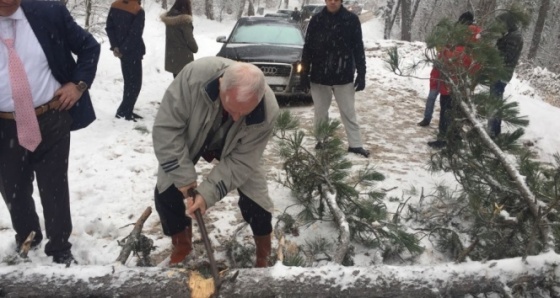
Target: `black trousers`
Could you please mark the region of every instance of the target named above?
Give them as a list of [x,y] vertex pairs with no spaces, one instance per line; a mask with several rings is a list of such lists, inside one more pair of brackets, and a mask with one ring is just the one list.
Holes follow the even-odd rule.
[[121,58],[121,68],[124,82],[123,99],[120,105],[117,110],[117,115],[124,117],[131,117],[133,112],[134,107],[140,92],[142,85],[142,59],[131,59]]
[[46,235],[49,240],[45,248],[45,252],[48,256],[71,249],[71,245],[68,240],[72,230],[72,225],[70,212],[68,178],[67,178],[70,143],[70,127],[72,120],[68,113],[53,110],[40,115],[38,119],[42,137],[42,141],[34,152],[30,152],[19,145],[17,138],[16,124],[14,120],[0,119],[0,192],[8,207],[14,229],[16,233],[16,243],[22,243],[31,231],[36,231],[35,244],[39,243],[43,237],[33,198],[33,181],[36,176],[45,222]]
[[440,109],[439,130],[439,134],[442,138],[443,137],[445,136],[449,127],[450,123],[452,120],[451,114],[452,102],[452,96],[450,95],[440,95]]
[[[183,231],[187,226],[191,226],[191,218],[185,215],[185,205],[183,201],[183,195],[175,186],[171,186],[160,194],[155,187],[155,205],[160,218],[164,234],[170,236]],[[239,191],[240,195],[238,204],[244,219],[250,226],[254,236],[263,236],[272,233],[272,214],[261,207],[248,197]]]

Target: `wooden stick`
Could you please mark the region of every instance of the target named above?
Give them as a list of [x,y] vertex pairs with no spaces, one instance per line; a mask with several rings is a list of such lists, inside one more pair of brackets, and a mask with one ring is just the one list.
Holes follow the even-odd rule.
[[134,245],[138,240],[145,222],[152,212],[152,208],[148,206],[140,217],[135,224],[133,229],[127,238],[126,242],[119,256],[116,261],[122,263],[120,264],[125,264],[129,256],[132,251]]
[[31,232],[21,246],[19,254],[20,257],[25,259],[26,258],[28,257],[28,253],[31,247],[32,241],[34,240],[36,233],[35,231],[31,231]]

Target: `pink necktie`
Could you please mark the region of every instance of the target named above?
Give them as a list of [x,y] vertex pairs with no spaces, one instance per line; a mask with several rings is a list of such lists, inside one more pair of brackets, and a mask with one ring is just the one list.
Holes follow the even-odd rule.
[[8,49],[9,63],[9,73],[14,104],[15,112],[15,118],[19,144],[26,149],[32,152],[35,150],[41,141],[41,134],[33,104],[31,91],[29,82],[22,62],[14,47],[14,39],[2,39]]

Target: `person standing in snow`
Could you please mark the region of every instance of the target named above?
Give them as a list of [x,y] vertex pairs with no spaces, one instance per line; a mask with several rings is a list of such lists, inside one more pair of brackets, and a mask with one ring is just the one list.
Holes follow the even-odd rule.
[[[240,196],[238,204],[243,217],[252,229],[256,246],[256,267],[267,267],[271,248],[272,216],[273,204],[269,195],[264,171],[260,163],[265,148],[272,134],[279,109],[274,93],[266,83],[264,75],[260,69],[249,63],[243,63],[220,57],[205,57],[189,63],[178,75],[165,92],[153,126],[153,138],[154,150],[159,163],[155,200],[155,205],[160,217],[164,234],[171,236],[173,247],[170,258],[170,264],[181,263],[192,250],[192,220],[184,214],[192,216],[198,208],[203,213],[236,188]],[[202,178],[199,185],[195,166],[201,157],[210,163],[215,159],[219,161],[207,176]],[[190,188],[196,192],[194,200],[189,195]]]
[[116,57],[120,59],[124,83],[123,98],[121,103],[117,110],[115,117],[136,122],[136,119],[144,118],[133,112],[142,84],[142,59],[146,51],[144,42],[142,38],[145,22],[145,13],[141,6],[140,0],[116,0],[111,6],[106,23],[106,30],[110,45],[110,49]]
[[440,75],[439,71],[436,67],[432,67],[430,74],[429,83],[429,93],[426,102],[424,114],[424,118],[416,125],[423,127],[427,127],[430,124],[433,114],[436,99],[439,95],[439,85]]
[[174,78],[183,68],[187,64],[194,60],[194,53],[198,53],[198,46],[193,36],[192,11],[190,0],[176,0],[171,9],[160,17],[162,21],[166,26],[166,37],[165,60],[165,70],[172,73]]
[[[455,74],[466,69],[469,74],[475,74],[481,66],[472,59],[471,50],[468,46],[471,43],[478,42],[480,36],[481,28],[474,24],[474,17],[472,13],[467,11],[460,16],[455,26],[466,26],[470,33],[469,39],[465,42],[461,42],[457,45],[449,45],[442,49],[441,53],[438,55],[438,59],[452,80],[456,80]],[[446,81],[440,81],[438,85],[440,96],[440,116],[438,128],[438,136],[437,140],[429,141],[428,145],[433,148],[439,149],[444,147],[448,144],[444,139],[453,120],[451,117],[451,110],[453,102],[453,96],[451,88]]]
[[[360,130],[355,109],[355,92],[364,90],[365,86],[366,62],[362,35],[361,24],[357,15],[350,12],[342,5],[342,0],[325,0],[326,5],[322,11],[312,17],[307,28],[302,57],[303,72],[301,78],[301,87],[305,90],[310,90],[314,104],[314,121],[316,130],[321,123],[328,121],[328,111],[332,100],[333,94],[339,108],[342,122],[345,128],[349,146],[348,151],[369,158],[370,152],[364,149],[360,134]],[[320,141],[316,144],[316,149],[321,149],[322,145]],[[357,76],[353,79],[356,72]]]
[[[426,127],[430,124],[432,117],[436,100],[439,94],[439,89],[440,73],[437,68],[433,67],[430,74],[429,84],[430,88],[425,107],[424,117],[417,125],[422,127]],[[467,25],[471,35],[470,41],[475,42],[480,39],[481,28],[474,24],[474,15],[468,11],[462,14],[461,14],[457,22],[459,24]]]
[[[497,17],[500,22],[502,22],[506,30],[501,38],[498,39],[496,45],[503,59],[507,72],[505,76],[493,84],[490,89],[490,93],[498,98],[503,99],[504,89],[513,76],[513,72],[519,60],[523,46],[523,39],[517,24],[518,22],[513,14],[506,12]],[[497,137],[501,132],[501,118],[498,116],[489,118],[488,123],[488,130],[491,137]]]
[[[72,244],[68,241],[72,230],[68,176],[68,160],[70,148],[70,131],[86,127],[96,119],[88,89],[95,77],[100,50],[100,46],[93,36],[76,23],[64,5],[57,1],[0,0],[0,145],[0,192],[8,208],[15,233],[16,250],[18,250],[31,232],[36,232],[31,248],[39,247],[43,237],[33,197],[33,181],[36,177],[42,205],[46,235],[49,240],[44,249],[46,255],[52,256],[53,262],[69,265],[75,261],[71,251]],[[77,63],[73,56],[77,55]]]

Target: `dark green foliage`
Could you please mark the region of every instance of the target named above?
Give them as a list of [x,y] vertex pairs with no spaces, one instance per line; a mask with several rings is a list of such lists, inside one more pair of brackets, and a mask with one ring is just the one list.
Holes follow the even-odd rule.
[[[505,70],[503,59],[495,47],[496,41],[511,20],[496,19],[488,22],[480,41],[473,41],[467,28],[450,21],[443,21],[426,40],[433,52],[425,58],[439,69],[452,94],[451,123],[449,129],[437,136],[447,142],[447,147],[431,155],[430,166],[433,171],[452,172],[462,188],[456,192],[438,190],[434,195],[422,201],[420,206],[409,208],[414,219],[424,225],[426,234],[432,240],[434,236],[438,247],[460,261],[466,256],[476,260],[507,258],[539,253],[545,250],[550,241],[547,231],[550,224],[557,225],[557,205],[559,200],[557,175],[560,163],[551,166],[538,161],[534,153],[519,142],[524,132],[523,127],[529,125],[526,117],[519,114],[518,103],[491,95],[486,88],[473,92],[478,84],[490,85],[502,78]],[[464,54],[470,55],[474,62],[468,70],[460,61],[439,58],[435,50],[452,49],[459,45],[465,46]],[[480,128],[485,128],[487,119],[495,115],[501,117],[505,125],[516,128],[492,139]],[[519,18],[517,23],[520,27],[527,22],[527,16],[515,8],[510,14]],[[511,167],[517,171],[531,194],[526,194],[516,181],[518,177],[512,174]],[[538,205],[537,212],[531,209],[530,204]],[[399,61],[394,56],[386,61]],[[494,144],[500,149],[495,151]]]
[[[279,139],[278,146],[280,155],[284,161],[284,169],[287,175],[284,184],[291,189],[293,194],[299,205],[303,207],[296,217],[298,221],[305,223],[317,220],[334,220],[326,203],[327,193],[336,193],[336,203],[345,215],[350,227],[350,238],[367,246],[395,252],[393,256],[406,250],[413,255],[421,251],[417,241],[414,236],[406,233],[398,222],[391,222],[388,218],[388,214],[384,203],[385,193],[374,190],[362,194],[361,189],[371,189],[374,183],[386,179],[383,175],[367,165],[357,171],[351,169],[352,164],[346,157],[347,153],[341,141],[336,135],[340,123],[336,121],[331,121],[318,126],[315,136],[322,144],[322,148],[310,151],[304,147],[305,135],[301,130],[291,130],[298,126],[296,120],[290,118],[289,112],[284,112],[279,118],[275,135]],[[350,264],[349,255],[344,263]]]

